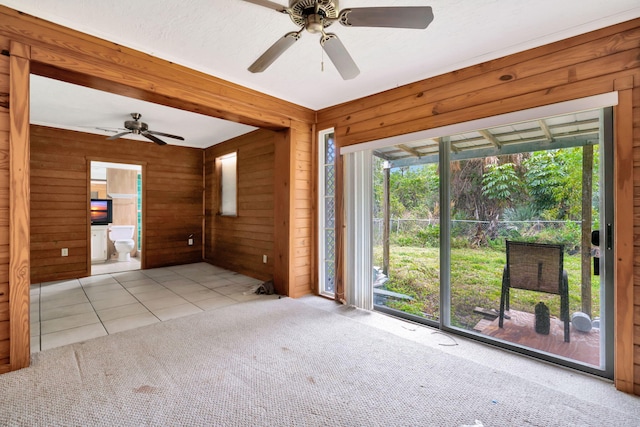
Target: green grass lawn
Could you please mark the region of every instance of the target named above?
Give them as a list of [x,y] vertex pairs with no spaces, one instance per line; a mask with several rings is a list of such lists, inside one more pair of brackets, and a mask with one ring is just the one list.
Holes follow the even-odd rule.
[[[471,249],[466,248],[451,250],[451,325],[471,329],[483,316],[473,312],[475,307],[499,310],[502,278],[502,274],[506,258],[504,252],[489,248]],[[423,317],[439,317],[439,291],[440,283],[439,252],[438,248],[426,248],[391,246],[390,257],[389,280],[386,285],[386,289],[414,297],[414,301],[391,301],[386,304],[390,307]],[[543,293],[511,289],[511,308],[532,313],[536,304],[542,300],[549,307],[551,315],[559,317],[560,309],[560,296]],[[564,255],[564,267],[569,277],[569,296],[570,314],[581,310],[581,288],[580,255]],[[600,276],[592,276],[592,317],[598,316],[600,311]],[[374,264],[380,266],[382,262],[382,247],[374,247]]]

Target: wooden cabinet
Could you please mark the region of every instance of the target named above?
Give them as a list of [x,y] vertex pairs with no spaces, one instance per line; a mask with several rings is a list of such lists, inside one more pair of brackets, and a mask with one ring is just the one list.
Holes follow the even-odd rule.
[[107,232],[108,226],[104,225],[97,225],[95,226],[91,226],[91,262],[96,263],[105,262],[107,259]]

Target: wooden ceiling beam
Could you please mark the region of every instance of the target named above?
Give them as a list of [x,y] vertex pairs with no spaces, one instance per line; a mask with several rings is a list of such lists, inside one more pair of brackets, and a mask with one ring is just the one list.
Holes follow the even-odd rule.
[[246,124],[277,130],[291,127],[293,121],[312,125],[316,120],[316,113],[312,110],[189,68],[149,55],[4,7],[0,5],[0,35],[31,47],[31,64],[33,73],[91,87],[100,86],[115,93],[161,103],[172,107]]

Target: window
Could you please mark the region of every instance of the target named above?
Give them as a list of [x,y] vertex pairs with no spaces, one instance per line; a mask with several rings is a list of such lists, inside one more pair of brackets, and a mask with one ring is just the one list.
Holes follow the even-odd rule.
[[220,192],[219,213],[220,215],[229,216],[233,216],[237,215],[237,153],[235,152],[217,158],[216,163],[219,173]]
[[333,295],[335,291],[335,166],[336,150],[333,130],[328,130],[320,133],[319,142],[319,156],[323,166],[319,168],[319,183],[322,183],[318,187],[320,209],[318,209],[319,213],[319,273],[320,293],[327,295]]

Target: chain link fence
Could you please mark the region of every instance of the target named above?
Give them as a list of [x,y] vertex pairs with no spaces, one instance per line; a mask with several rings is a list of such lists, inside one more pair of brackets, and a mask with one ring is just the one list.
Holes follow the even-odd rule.
[[[521,221],[487,221],[465,220],[451,220],[451,237],[453,242],[463,246],[478,247],[487,245],[489,241],[505,239],[528,238],[545,238],[565,244],[570,251],[572,246],[579,247],[581,221],[545,221],[541,220]],[[391,218],[390,223],[390,242],[405,246],[439,246],[440,219],[411,219]],[[373,222],[374,245],[381,245],[383,234],[383,219],[377,217]]]

